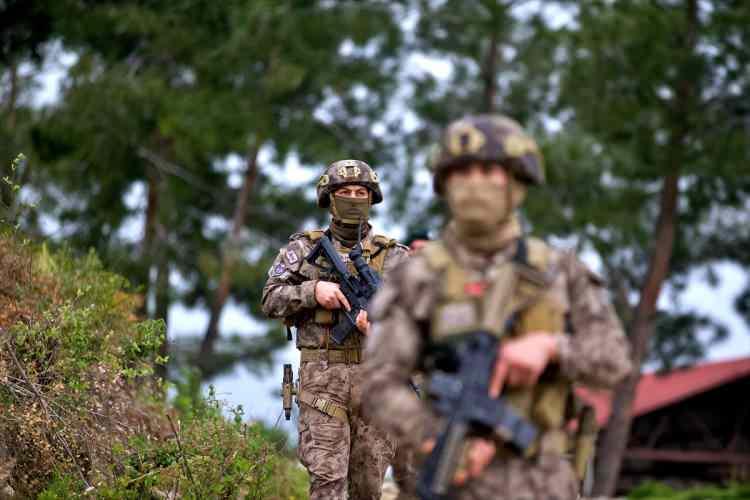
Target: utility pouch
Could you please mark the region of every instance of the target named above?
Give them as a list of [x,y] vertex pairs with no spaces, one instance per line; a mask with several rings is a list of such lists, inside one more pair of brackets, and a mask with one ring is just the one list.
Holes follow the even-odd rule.
[[293,397],[299,393],[293,379],[292,364],[284,364],[284,368],[282,386],[282,393],[283,407],[286,420],[290,420],[291,416]]
[[578,476],[579,480],[584,481],[588,466],[594,454],[598,429],[597,426],[595,409],[592,406],[584,405],[579,414],[577,432],[575,438],[575,449],[573,452],[574,467]]

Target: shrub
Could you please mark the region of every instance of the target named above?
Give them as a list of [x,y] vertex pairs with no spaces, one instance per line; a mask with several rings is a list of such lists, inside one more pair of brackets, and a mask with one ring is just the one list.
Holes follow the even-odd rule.
[[140,321],[135,314],[141,299],[121,276],[106,271],[93,253],[79,259],[64,251],[52,253],[44,245],[36,246],[19,240],[14,231],[0,236],[0,489],[8,484],[20,498],[63,499],[86,496],[106,499],[197,498],[306,499],[306,475],[292,459],[277,431],[243,421],[242,408],[234,408],[235,419],[227,419],[214,395],[201,396],[198,384],[189,377],[179,386],[174,407],[165,401],[165,386],[153,376],[154,364],[165,361],[157,355],[165,334],[162,321]]
[[744,485],[738,484],[730,485],[724,488],[715,486],[708,486],[692,488],[685,490],[677,491],[664,484],[655,482],[648,482],[641,485],[630,493],[628,498],[632,499],[689,500],[745,500],[750,499],[750,485]]
[[27,497],[35,494],[55,475],[75,474],[88,485],[107,474],[114,459],[112,449],[136,433],[164,435],[162,419],[152,410],[155,385],[136,384],[136,379],[150,375],[164,336],[164,324],[159,321],[134,321],[133,312],[139,296],[127,292],[127,284],[122,277],[106,272],[93,253],[82,259],[74,259],[64,251],[53,256],[45,246],[33,247],[7,234],[0,241],[0,280],[5,286],[0,295],[0,309],[7,312],[0,320],[0,402],[4,405],[0,422],[0,451],[13,466],[8,484],[19,494]]

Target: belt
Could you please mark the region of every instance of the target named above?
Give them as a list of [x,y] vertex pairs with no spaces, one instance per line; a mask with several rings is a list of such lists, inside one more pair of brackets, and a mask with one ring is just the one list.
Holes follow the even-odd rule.
[[311,362],[321,362],[326,361],[330,363],[358,364],[362,362],[362,353],[361,349],[322,349],[300,348],[300,363]]
[[300,391],[297,397],[298,401],[308,405],[318,410],[347,424],[349,421],[348,414],[346,408],[334,402],[327,399],[321,398],[307,392]]

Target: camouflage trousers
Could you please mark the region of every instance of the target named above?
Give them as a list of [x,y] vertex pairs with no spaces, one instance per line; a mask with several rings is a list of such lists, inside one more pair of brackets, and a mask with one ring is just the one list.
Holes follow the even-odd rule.
[[554,456],[544,456],[537,459],[527,460],[518,458],[504,459],[497,458],[486,468],[481,476],[470,481],[454,492],[454,500],[482,500],[486,499],[507,500],[575,500],[578,496],[578,481],[575,473],[570,463],[562,457]]
[[[394,479],[399,491],[398,500],[417,500],[416,491],[416,486],[418,477],[417,454],[415,449],[404,445],[398,444],[393,462],[391,463]],[[424,376],[420,374],[412,377],[411,383],[416,392],[415,397],[421,397],[424,393]]]
[[418,474],[418,470],[415,461],[415,451],[408,447],[399,445],[395,452],[395,456],[391,464],[394,478],[399,490],[398,500],[416,500],[416,485]]
[[307,362],[300,367],[300,390],[329,401],[348,409],[349,415],[348,423],[327,414],[304,403],[300,404],[298,457],[310,474],[310,500],[346,500],[376,500],[380,498],[383,479],[388,464],[393,460],[395,447],[393,441],[383,432],[369,423],[360,413],[361,394],[361,365],[349,365],[341,363]]

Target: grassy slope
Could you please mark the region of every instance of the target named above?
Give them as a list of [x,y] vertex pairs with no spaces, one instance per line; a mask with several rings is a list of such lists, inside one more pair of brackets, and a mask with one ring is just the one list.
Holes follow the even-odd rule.
[[172,403],[164,401],[165,386],[153,379],[152,371],[165,330],[160,321],[140,321],[135,315],[140,300],[123,278],[105,270],[94,254],[79,258],[23,242],[11,233],[0,236],[0,497],[12,491],[20,498],[74,498],[89,489],[89,498],[219,498],[306,499],[307,478],[287,449],[282,435],[257,423],[243,422],[240,413],[231,421],[222,416],[221,404],[212,397],[202,397],[192,383],[178,386],[178,398]]

